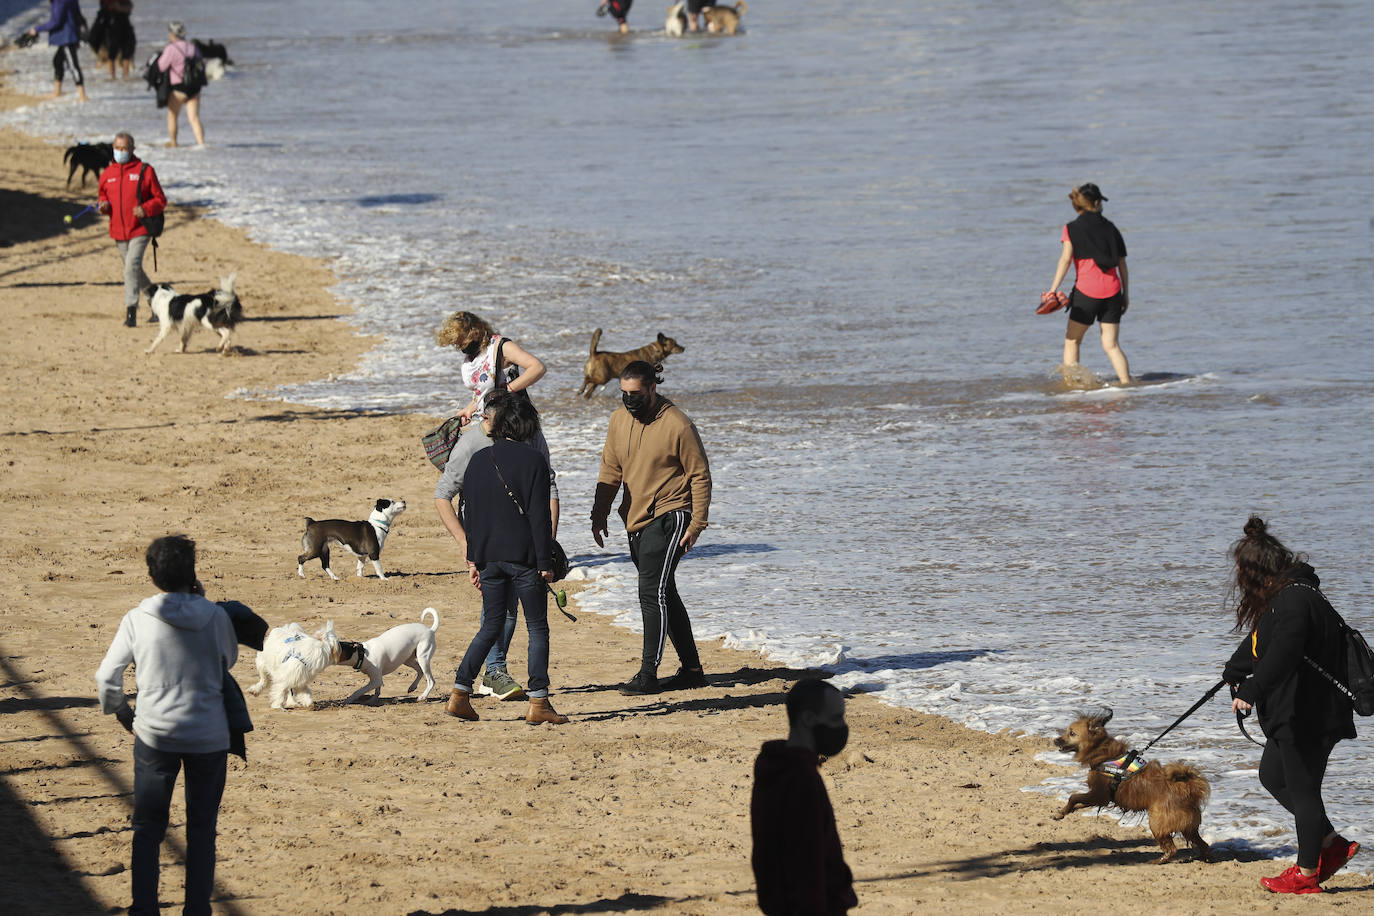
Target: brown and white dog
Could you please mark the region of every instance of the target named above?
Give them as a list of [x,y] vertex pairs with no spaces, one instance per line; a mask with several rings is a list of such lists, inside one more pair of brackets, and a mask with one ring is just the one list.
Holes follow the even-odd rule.
[[298,576],[305,578],[303,564],[310,559],[319,558],[323,569],[333,580],[339,580],[330,567],[330,545],[340,546],[357,559],[357,577],[363,577],[363,558],[370,560],[379,579],[386,580],[378,557],[393,522],[407,507],[403,499],[377,499],[374,508],[367,521],[348,521],[340,519],[315,520],[308,517],[301,542],[303,551],[298,557]]
[[688,26],[688,19],[685,9],[685,0],[680,0],[668,8],[665,24],[665,33],[672,37],[682,37]]
[[1210,793],[1210,785],[1196,768],[1188,764],[1149,762],[1127,774],[1113,772],[1131,750],[1126,744],[1108,734],[1104,726],[1114,715],[1109,708],[1098,713],[1082,713],[1053,743],[1061,751],[1074,754],[1076,761],[1089,768],[1086,792],[1072,794],[1063,808],[1053,816],[1056,820],[1081,807],[1105,807],[1113,804],[1125,811],[1148,813],[1150,831],[1163,852],[1156,864],[1168,862],[1178,853],[1172,836],[1177,833],[1198,850],[1197,857],[1209,862],[1209,847],[1199,834],[1202,807]]
[[741,0],[734,7],[726,6],[709,6],[702,9],[702,14],[706,21],[706,28],[708,32],[730,35],[736,34],[740,24],[740,19],[746,10],[746,3]]
[[578,393],[585,398],[590,398],[597,387],[617,378],[628,364],[637,360],[643,360],[653,365],[658,365],[669,355],[684,352],[685,348],[670,338],[659,332],[656,341],[632,351],[620,352],[599,352],[597,348],[602,332],[598,327],[591,337],[590,354],[584,366],[584,380]]
[[156,284],[146,289],[152,311],[160,325],[158,335],[145,352],[150,353],[177,327],[182,341],[175,352],[184,353],[190,337],[198,326],[220,334],[220,341],[216,348],[222,355],[228,353],[232,336],[237,324],[243,320],[243,309],[234,289],[236,274],[221,279],[221,288],[196,295],[179,295],[169,284]]

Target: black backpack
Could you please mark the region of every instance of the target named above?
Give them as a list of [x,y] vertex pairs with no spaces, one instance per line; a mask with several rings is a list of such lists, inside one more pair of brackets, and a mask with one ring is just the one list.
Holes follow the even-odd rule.
[[186,59],[184,63],[183,78],[180,89],[189,96],[194,95],[208,84],[204,58],[198,54],[196,56]]
[[[1339,672],[1329,672],[1310,657],[1304,655],[1304,660],[1319,672],[1338,690],[1350,699],[1356,713],[1362,716],[1374,716],[1374,655],[1365,639],[1359,632],[1348,625],[1337,613],[1340,635],[1344,650],[1345,671],[1342,679]],[[1320,590],[1304,583],[1295,583],[1312,589],[1320,594]]]

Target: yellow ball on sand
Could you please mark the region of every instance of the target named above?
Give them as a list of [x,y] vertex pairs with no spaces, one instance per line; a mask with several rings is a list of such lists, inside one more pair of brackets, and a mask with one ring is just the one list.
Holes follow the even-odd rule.
[[73,221],[71,215],[66,215],[63,217],[64,223],[70,225]]

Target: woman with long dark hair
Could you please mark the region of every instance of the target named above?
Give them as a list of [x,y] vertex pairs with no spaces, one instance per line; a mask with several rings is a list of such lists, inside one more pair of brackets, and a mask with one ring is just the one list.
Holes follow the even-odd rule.
[[1078,366],[1081,341],[1094,322],[1100,322],[1102,346],[1123,386],[1131,382],[1128,361],[1119,344],[1120,323],[1129,305],[1128,275],[1125,243],[1117,227],[1102,215],[1102,204],[1107,201],[1096,184],[1086,183],[1072,189],[1068,197],[1078,216],[1061,231],[1061,251],[1050,292],[1057,292],[1072,263],[1075,272],[1063,353],[1064,367]]
[[1336,833],[1327,816],[1320,790],[1330,753],[1339,740],[1355,737],[1351,702],[1308,661],[1341,675],[1346,669],[1339,617],[1319,589],[1319,580],[1313,568],[1269,533],[1262,518],[1250,516],[1242,537],[1232,545],[1236,631],[1247,634],[1224,668],[1223,678],[1234,688],[1233,709],[1243,715],[1253,708],[1268,739],[1258,768],[1262,786],[1294,817],[1298,842],[1297,864],[1274,877],[1261,878],[1262,886],[1275,893],[1320,893],[1320,884],[1345,865],[1360,847]]

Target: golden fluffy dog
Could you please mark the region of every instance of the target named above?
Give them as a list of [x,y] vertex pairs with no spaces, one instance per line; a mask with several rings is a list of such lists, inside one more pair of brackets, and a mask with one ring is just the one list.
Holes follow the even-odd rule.
[[659,332],[656,341],[632,351],[620,352],[598,352],[597,347],[603,330],[598,328],[591,337],[590,354],[584,366],[584,380],[578,393],[585,398],[590,398],[597,387],[617,378],[627,365],[636,360],[643,360],[653,365],[659,365],[669,355],[684,352],[685,348],[672,339]]
[[1112,718],[1112,711],[1106,708],[1101,713],[1083,713],[1053,742],[1060,751],[1074,754],[1076,761],[1089,768],[1086,792],[1072,794],[1063,808],[1053,817],[1057,820],[1080,807],[1105,807],[1112,804],[1125,811],[1148,813],[1150,831],[1164,854],[1155,863],[1162,864],[1174,858],[1178,852],[1172,836],[1177,833],[1198,850],[1198,858],[1209,862],[1209,847],[1199,834],[1202,806],[1210,795],[1210,785],[1195,767],[1180,763],[1161,764],[1153,760],[1120,781],[1105,766],[1125,757],[1130,750],[1126,744],[1108,734],[1104,726]]
[[730,35],[734,35],[739,27],[740,19],[746,10],[746,3],[741,0],[734,7],[726,6],[711,6],[701,9],[706,21],[706,28],[708,32]]

